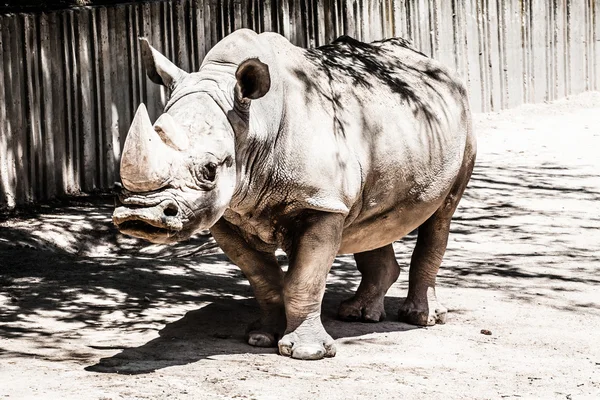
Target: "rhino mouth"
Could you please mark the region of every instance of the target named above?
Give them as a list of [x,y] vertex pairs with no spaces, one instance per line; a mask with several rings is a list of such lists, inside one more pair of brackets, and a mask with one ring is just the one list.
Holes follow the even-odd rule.
[[158,243],[167,243],[177,241],[183,230],[184,225],[184,221],[180,216],[179,210],[176,203],[171,200],[167,200],[153,206],[130,204],[124,205],[116,208],[112,216],[113,222],[118,229],[124,234]]
[[119,230],[124,233],[133,233],[132,237],[133,236],[145,235],[170,235],[175,233],[172,230],[164,228],[157,227],[150,224],[142,220],[130,220],[117,225]]

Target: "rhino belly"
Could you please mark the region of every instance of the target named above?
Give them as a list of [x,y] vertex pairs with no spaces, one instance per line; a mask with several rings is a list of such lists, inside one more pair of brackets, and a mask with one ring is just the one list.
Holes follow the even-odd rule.
[[397,204],[382,209],[378,212],[371,212],[365,216],[359,215],[354,222],[345,228],[343,232],[342,242],[338,254],[346,254],[364,252],[382,247],[402,238],[417,228],[424,222],[440,207],[444,200],[445,195],[435,201],[407,206],[403,204]]
[[[399,239],[417,228],[424,222],[443,204],[461,169],[462,151],[449,156],[447,153],[428,154],[420,160],[415,160],[413,151],[413,167],[409,169],[407,161],[398,162],[403,168],[394,167],[394,164],[381,163],[376,170],[367,176],[360,201],[351,208],[343,234],[340,254],[363,252],[382,247]],[[396,159],[407,160],[400,153]]]

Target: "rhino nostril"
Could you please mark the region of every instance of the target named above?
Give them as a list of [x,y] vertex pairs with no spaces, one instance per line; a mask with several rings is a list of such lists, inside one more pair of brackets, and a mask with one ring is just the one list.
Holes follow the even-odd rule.
[[171,204],[165,208],[163,212],[165,216],[176,216],[178,213],[178,208],[175,204]]

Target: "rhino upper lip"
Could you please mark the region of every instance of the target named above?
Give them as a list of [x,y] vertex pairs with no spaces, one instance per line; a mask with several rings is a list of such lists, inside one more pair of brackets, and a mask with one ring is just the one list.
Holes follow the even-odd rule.
[[176,210],[178,209],[177,204],[172,200],[165,200],[155,205],[141,204],[137,204],[132,201],[123,201],[126,205],[116,208],[113,214],[113,222],[120,230],[135,231],[142,231],[148,233],[162,233],[177,232],[182,230],[184,221]]
[[125,232],[142,232],[147,235],[169,235],[172,231],[167,229],[159,228],[149,224],[141,220],[129,220],[117,225],[119,229]]

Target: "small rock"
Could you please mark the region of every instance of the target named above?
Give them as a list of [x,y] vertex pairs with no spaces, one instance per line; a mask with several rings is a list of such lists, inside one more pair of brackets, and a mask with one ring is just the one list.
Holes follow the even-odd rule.
[[480,332],[481,334],[486,335],[492,335],[492,332],[491,331],[486,329],[482,329]]

